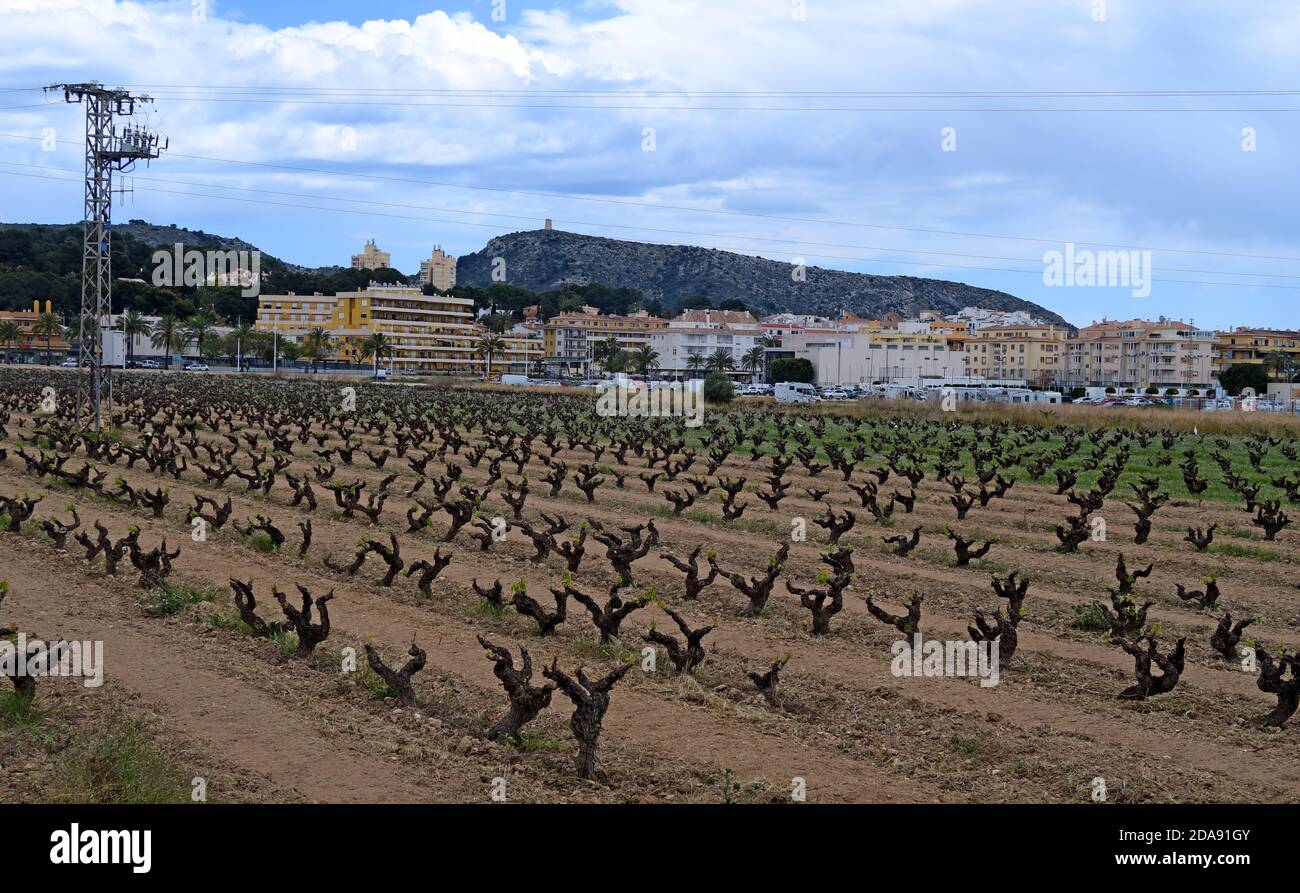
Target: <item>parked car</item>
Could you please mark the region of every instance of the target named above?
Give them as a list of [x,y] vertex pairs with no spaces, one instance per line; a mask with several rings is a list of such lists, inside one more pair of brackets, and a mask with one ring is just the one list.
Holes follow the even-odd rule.
[[850,398],[846,391],[840,388],[826,388],[821,391],[821,396],[823,400],[849,400]]
[[66,368],[75,368],[78,366],[78,362],[77,358],[69,356],[64,358],[60,364],[61,367]]
[[209,367],[206,363],[198,362],[194,362],[184,365],[184,371],[206,372],[210,371]]
[[390,372],[387,368],[379,367],[374,370],[373,377],[377,380],[387,380],[390,376]]

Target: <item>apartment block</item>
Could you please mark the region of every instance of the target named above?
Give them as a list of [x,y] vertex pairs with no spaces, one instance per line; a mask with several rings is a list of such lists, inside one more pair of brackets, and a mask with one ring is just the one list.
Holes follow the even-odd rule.
[[419,280],[422,285],[432,286],[442,291],[447,291],[456,285],[456,259],[446,254],[440,246],[435,246],[430,258],[420,261]]
[[390,253],[377,248],[374,240],[368,240],[363,248],[362,252],[351,256],[351,265],[353,269],[359,269],[372,270],[384,268],[391,268],[391,258]]
[[965,376],[997,380],[1024,381],[1033,386],[1046,386],[1060,381],[1066,371],[1066,344],[1068,329],[1051,325],[1020,324],[980,326],[971,336],[962,338]]
[[[486,362],[477,349],[487,330],[475,320],[472,300],[423,294],[420,289],[371,284],[366,290],[340,293],[332,297],[261,296],[256,330],[273,331],[300,341],[313,327],[325,328],[334,338],[330,359],[359,363],[367,361],[361,345],[375,332],[384,332],[393,346],[391,357],[384,358],[397,370],[410,369],[422,371],[470,374],[482,373]],[[521,326],[499,335],[503,350],[492,359],[492,372],[525,371],[543,355],[543,342],[539,331]]]
[[[736,373],[745,372],[745,357],[754,347],[762,345],[765,333],[757,319],[747,312],[699,309],[687,311],[667,322],[665,326],[651,332],[649,342],[659,355],[658,364],[661,370],[670,374],[683,374],[700,368],[720,350],[730,357]],[[761,374],[764,370],[761,366],[751,371]]]
[[[34,300],[32,311],[0,311],[0,322],[7,321],[15,323],[19,331],[18,338],[9,344],[0,345],[0,358],[7,355],[10,360],[18,362],[44,362],[47,348],[46,336],[35,334],[34,330],[42,313],[52,313],[52,304],[47,299],[43,312],[39,301]],[[52,334],[48,346],[51,356],[57,361],[71,346],[61,330]]]
[[1064,384],[1070,387],[1102,386],[1144,389],[1149,387],[1203,389],[1210,386],[1215,374],[1213,364],[1216,336],[1214,332],[1199,329],[1184,322],[1160,319],[1156,320],[1102,321],[1082,328],[1067,344]]
[[1213,346],[1212,370],[1215,376],[1234,364],[1266,364],[1272,367],[1272,357],[1279,354],[1288,358],[1292,367],[1300,369],[1300,331],[1256,329],[1239,327],[1232,331],[1218,333]]
[[642,313],[624,316],[600,314],[596,307],[584,306],[580,311],[564,313],[551,317],[542,327],[545,353],[548,363],[586,374],[593,368],[596,345],[612,337],[616,339],[621,350],[632,352],[649,343],[651,334],[666,325],[665,320]]

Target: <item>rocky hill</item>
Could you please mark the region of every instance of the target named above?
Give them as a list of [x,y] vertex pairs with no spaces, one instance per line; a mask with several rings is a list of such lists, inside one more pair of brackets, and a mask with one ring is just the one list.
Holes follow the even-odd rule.
[[949,281],[903,276],[881,276],[807,266],[805,281],[793,281],[790,263],[702,247],[657,245],[576,234],[555,230],[532,230],[493,238],[481,251],[458,258],[457,283],[481,287],[490,285],[494,258],[504,258],[507,281],[537,292],[593,283],[635,287],[673,307],[689,295],[705,294],[716,302],[735,297],[759,312],[789,312],[836,316],[847,310],[870,319],[891,311],[909,317],[926,308],[951,313],[969,305],[999,310],[1026,310],[1046,321],[1069,325],[1058,314],[1007,293]]

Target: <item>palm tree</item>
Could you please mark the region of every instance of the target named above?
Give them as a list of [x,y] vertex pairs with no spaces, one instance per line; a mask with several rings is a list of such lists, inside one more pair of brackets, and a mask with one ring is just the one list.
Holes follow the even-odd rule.
[[698,353],[690,353],[686,363],[688,369],[693,372],[697,372],[705,366],[706,362],[703,356]]
[[756,345],[743,355],[741,363],[741,367],[745,370],[751,373],[751,382],[757,377],[757,373],[761,370],[764,364],[765,356],[765,348],[760,345]]
[[622,353],[622,349],[616,336],[611,335],[593,345],[592,356],[594,362],[604,367],[606,371],[611,371],[611,367],[615,364],[615,358]]
[[211,310],[201,309],[186,319],[183,324],[183,330],[187,340],[195,342],[196,348],[200,359],[205,358],[205,352],[210,348],[216,319]]
[[225,337],[229,348],[227,352],[236,365],[240,364],[243,358],[254,352],[255,333],[251,325],[241,322]]
[[708,369],[719,372],[726,372],[735,368],[735,362],[731,352],[724,348],[718,348],[709,357],[706,364]]
[[504,340],[495,334],[485,334],[480,339],[476,347],[476,353],[485,359],[484,381],[490,377],[492,358],[504,351]]
[[378,378],[378,370],[381,359],[384,354],[392,354],[393,344],[386,334],[382,332],[375,332],[367,337],[360,345],[361,357],[374,356],[374,377]]
[[131,308],[123,315],[121,324],[126,346],[126,356],[128,367],[132,363],[134,356],[134,341],[137,336],[149,336],[152,332],[152,326],[137,309]]
[[1285,375],[1288,371],[1291,363],[1291,359],[1288,353],[1282,350],[1277,350],[1271,352],[1264,357],[1262,362],[1265,368],[1276,378],[1280,374]]
[[322,327],[313,327],[304,337],[302,343],[302,350],[311,361],[313,372],[317,371],[318,363],[323,360],[333,347],[333,335]]
[[631,354],[630,359],[632,368],[644,375],[648,376],[657,365],[660,353],[648,344],[644,344]]
[[15,320],[4,320],[0,322],[0,345],[3,345],[5,349],[5,362],[8,363],[12,362],[10,351],[10,346],[15,344],[22,338],[22,332],[21,328]]
[[62,326],[58,316],[52,312],[40,313],[32,328],[33,335],[37,337],[44,337],[46,344],[46,365],[51,364],[51,343],[54,336],[62,333]]
[[159,320],[152,330],[150,337],[151,344],[154,348],[163,350],[165,355],[164,366],[169,369],[172,354],[182,352],[187,342],[187,337],[183,334],[181,320],[173,314],[164,314]]

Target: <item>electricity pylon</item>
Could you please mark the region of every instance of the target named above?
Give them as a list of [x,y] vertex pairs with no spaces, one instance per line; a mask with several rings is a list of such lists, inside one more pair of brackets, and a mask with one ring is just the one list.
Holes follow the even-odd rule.
[[62,91],[67,102],[84,104],[86,128],[83,263],[80,314],[75,326],[79,344],[76,405],[77,427],[88,426],[98,433],[105,415],[111,426],[112,404],[111,372],[103,364],[102,330],[109,324],[111,312],[111,209],[113,172],[129,172],[139,160],[157,159],[167,144],[149,129],[128,123],[118,129],[114,121],[115,116],[133,116],[138,104],[152,104],[150,96],[135,96],[124,90],[105,87],[97,82],[50,85],[46,91]]

